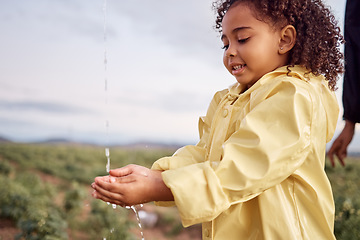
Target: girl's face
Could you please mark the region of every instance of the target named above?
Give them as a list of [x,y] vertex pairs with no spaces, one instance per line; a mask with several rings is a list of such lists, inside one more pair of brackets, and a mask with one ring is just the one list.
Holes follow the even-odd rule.
[[287,55],[279,53],[280,49],[281,35],[281,29],[277,30],[272,26],[265,22],[259,20],[254,17],[251,9],[245,4],[240,3],[230,7],[230,8],[225,15],[222,22],[222,34],[221,38],[224,45],[224,51],[223,62],[228,71],[236,78],[239,83],[244,84],[249,88],[265,74],[274,70],[279,67],[286,65],[287,61]]

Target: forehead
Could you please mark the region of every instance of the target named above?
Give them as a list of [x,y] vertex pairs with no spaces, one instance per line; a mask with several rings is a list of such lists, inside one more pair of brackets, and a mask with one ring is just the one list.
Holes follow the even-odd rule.
[[230,33],[235,29],[241,28],[248,29],[252,29],[256,30],[257,29],[262,30],[266,28],[266,29],[270,29],[270,25],[267,23],[263,21],[257,19],[252,9],[248,4],[244,3],[240,3],[232,6],[229,9],[226,13],[222,21],[222,32],[226,35]]

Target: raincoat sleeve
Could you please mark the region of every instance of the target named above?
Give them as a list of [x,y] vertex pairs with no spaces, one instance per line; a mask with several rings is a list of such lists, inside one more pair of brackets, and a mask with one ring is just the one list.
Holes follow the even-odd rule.
[[[199,117],[199,133],[200,141],[195,146],[191,145],[185,146],[179,149],[170,157],[165,157],[161,158],[155,162],[152,166],[152,170],[158,170],[163,171],[176,169],[191,165],[198,163],[204,162],[206,158],[206,139],[208,139],[210,128],[210,124],[222,96],[226,94],[227,90],[223,90],[216,93],[213,98],[210,104],[205,117]],[[155,202],[156,205],[163,206],[173,206],[174,202],[160,202]]]
[[266,93],[259,93],[250,100],[250,112],[238,123],[237,130],[223,145],[223,157],[218,167],[214,170],[208,161],[196,163],[176,169],[164,171],[162,175],[165,184],[171,189],[184,226],[210,221],[234,204],[244,202],[257,196],[266,190],[280,183],[295,171],[304,161],[309,151],[313,106],[312,100],[307,90],[302,89],[290,82],[284,82],[269,90],[265,89]]

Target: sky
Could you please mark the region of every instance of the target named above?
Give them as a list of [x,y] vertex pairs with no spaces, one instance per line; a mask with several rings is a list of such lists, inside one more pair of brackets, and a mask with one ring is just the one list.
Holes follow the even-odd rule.
[[[142,0],[122,1],[116,0],[16,0],[10,1],[0,0],[0,100],[0,136],[22,142],[58,138],[102,144],[111,143],[128,143],[140,141],[147,141],[171,143],[196,143],[198,139],[197,125],[199,116],[205,115],[209,102],[216,91],[226,88],[235,81],[222,64],[222,45],[218,34],[213,28],[215,16],[211,6],[212,0],[158,0],[154,1]],[[345,0],[327,0],[342,28]],[[360,133],[349,147],[360,150]],[[341,81],[337,95],[341,105]],[[343,125],[340,115],[338,131]]]

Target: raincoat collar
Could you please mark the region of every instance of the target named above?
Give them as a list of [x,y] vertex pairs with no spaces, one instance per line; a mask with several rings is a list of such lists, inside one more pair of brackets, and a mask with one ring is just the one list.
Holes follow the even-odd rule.
[[337,117],[339,113],[339,109],[337,101],[334,92],[329,89],[328,84],[323,75],[316,76],[304,67],[299,65],[292,66],[284,66],[266,74],[262,77],[252,86],[248,89],[246,89],[246,86],[238,83],[229,86],[228,90],[228,94],[240,99],[249,95],[256,90],[270,81],[274,81],[274,77],[275,78],[279,76],[285,75],[296,78],[301,80],[319,88],[319,96],[324,107],[326,113],[327,119],[327,130],[326,141],[329,142],[333,136],[336,128],[337,121]]
[[253,86],[246,90],[246,86],[239,83],[236,83],[230,86],[228,90],[229,90],[229,94],[237,96],[239,96],[243,94],[249,94],[262,85],[263,85],[269,81],[272,81],[274,77],[286,74],[289,76],[297,78],[307,82],[311,79],[315,78],[319,80],[323,80],[325,78],[321,75],[317,76],[315,76],[308,70],[304,67],[299,65],[294,65],[296,66],[285,66],[278,68],[275,70],[266,74],[257,81]]

